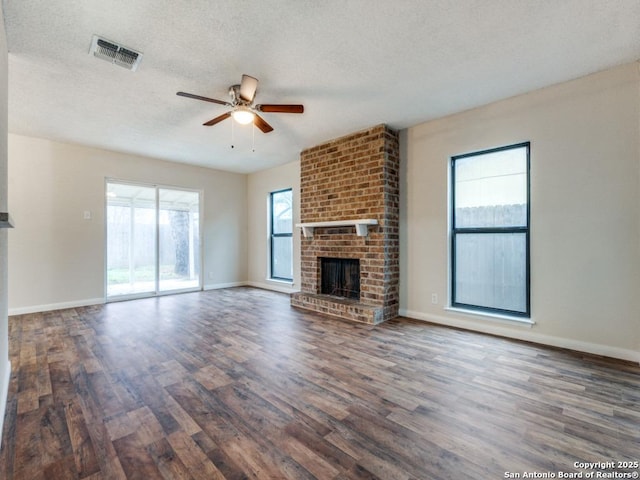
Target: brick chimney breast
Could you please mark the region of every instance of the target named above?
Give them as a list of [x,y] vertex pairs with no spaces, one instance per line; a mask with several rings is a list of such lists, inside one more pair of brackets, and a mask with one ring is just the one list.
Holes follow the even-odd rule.
[[[315,227],[313,236],[301,238],[301,291],[291,295],[291,305],[355,321],[376,324],[398,316],[399,301],[399,135],[383,124],[301,151],[300,216],[301,223],[309,223],[366,219],[377,219],[377,225],[369,225],[367,236],[357,236],[354,226],[326,227]],[[322,257],[356,259],[360,261],[360,300],[320,294],[320,261]]]

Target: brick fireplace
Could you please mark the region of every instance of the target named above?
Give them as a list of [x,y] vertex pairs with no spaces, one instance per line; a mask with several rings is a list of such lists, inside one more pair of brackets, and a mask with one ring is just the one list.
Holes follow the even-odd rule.
[[[305,150],[301,153],[300,220],[305,235],[301,241],[301,291],[291,295],[291,305],[355,321],[374,324],[393,318],[398,315],[399,293],[399,147],[398,134],[382,124]],[[321,259],[358,259],[359,277],[358,296],[322,293],[321,281],[323,277],[322,265],[328,263]],[[355,280],[349,280],[349,285],[356,284]]]

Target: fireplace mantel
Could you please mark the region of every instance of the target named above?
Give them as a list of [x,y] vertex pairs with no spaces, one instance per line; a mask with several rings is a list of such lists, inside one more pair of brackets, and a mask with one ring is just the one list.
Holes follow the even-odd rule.
[[359,236],[368,236],[368,225],[377,225],[378,221],[375,219],[358,219],[356,220],[348,220],[328,221],[318,222],[302,223],[296,224],[296,227],[301,228],[305,237],[313,237],[314,229],[316,227],[331,227],[354,226],[356,229],[356,234]]

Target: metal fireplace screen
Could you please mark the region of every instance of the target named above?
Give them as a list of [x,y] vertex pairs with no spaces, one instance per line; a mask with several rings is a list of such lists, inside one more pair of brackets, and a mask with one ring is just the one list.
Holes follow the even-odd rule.
[[334,296],[359,300],[360,294],[360,263],[358,259],[333,258],[328,258],[320,257],[321,283],[321,293]]

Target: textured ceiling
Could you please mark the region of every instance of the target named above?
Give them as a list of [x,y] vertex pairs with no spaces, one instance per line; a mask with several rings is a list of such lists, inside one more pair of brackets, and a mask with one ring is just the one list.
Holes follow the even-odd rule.
[[[398,129],[635,60],[640,58],[640,0],[219,0],[3,0],[9,54],[9,131],[237,172],[251,172],[296,160],[301,149],[383,122]],[[262,115],[276,130],[266,135],[251,126],[233,126],[230,119],[210,128],[201,124],[226,111],[226,107],[176,96],[179,90],[228,101],[228,86],[239,82],[243,72],[260,79],[256,103],[304,103],[304,115],[266,113]],[[144,57],[137,71],[131,72],[88,55],[93,33],[143,52]]]

